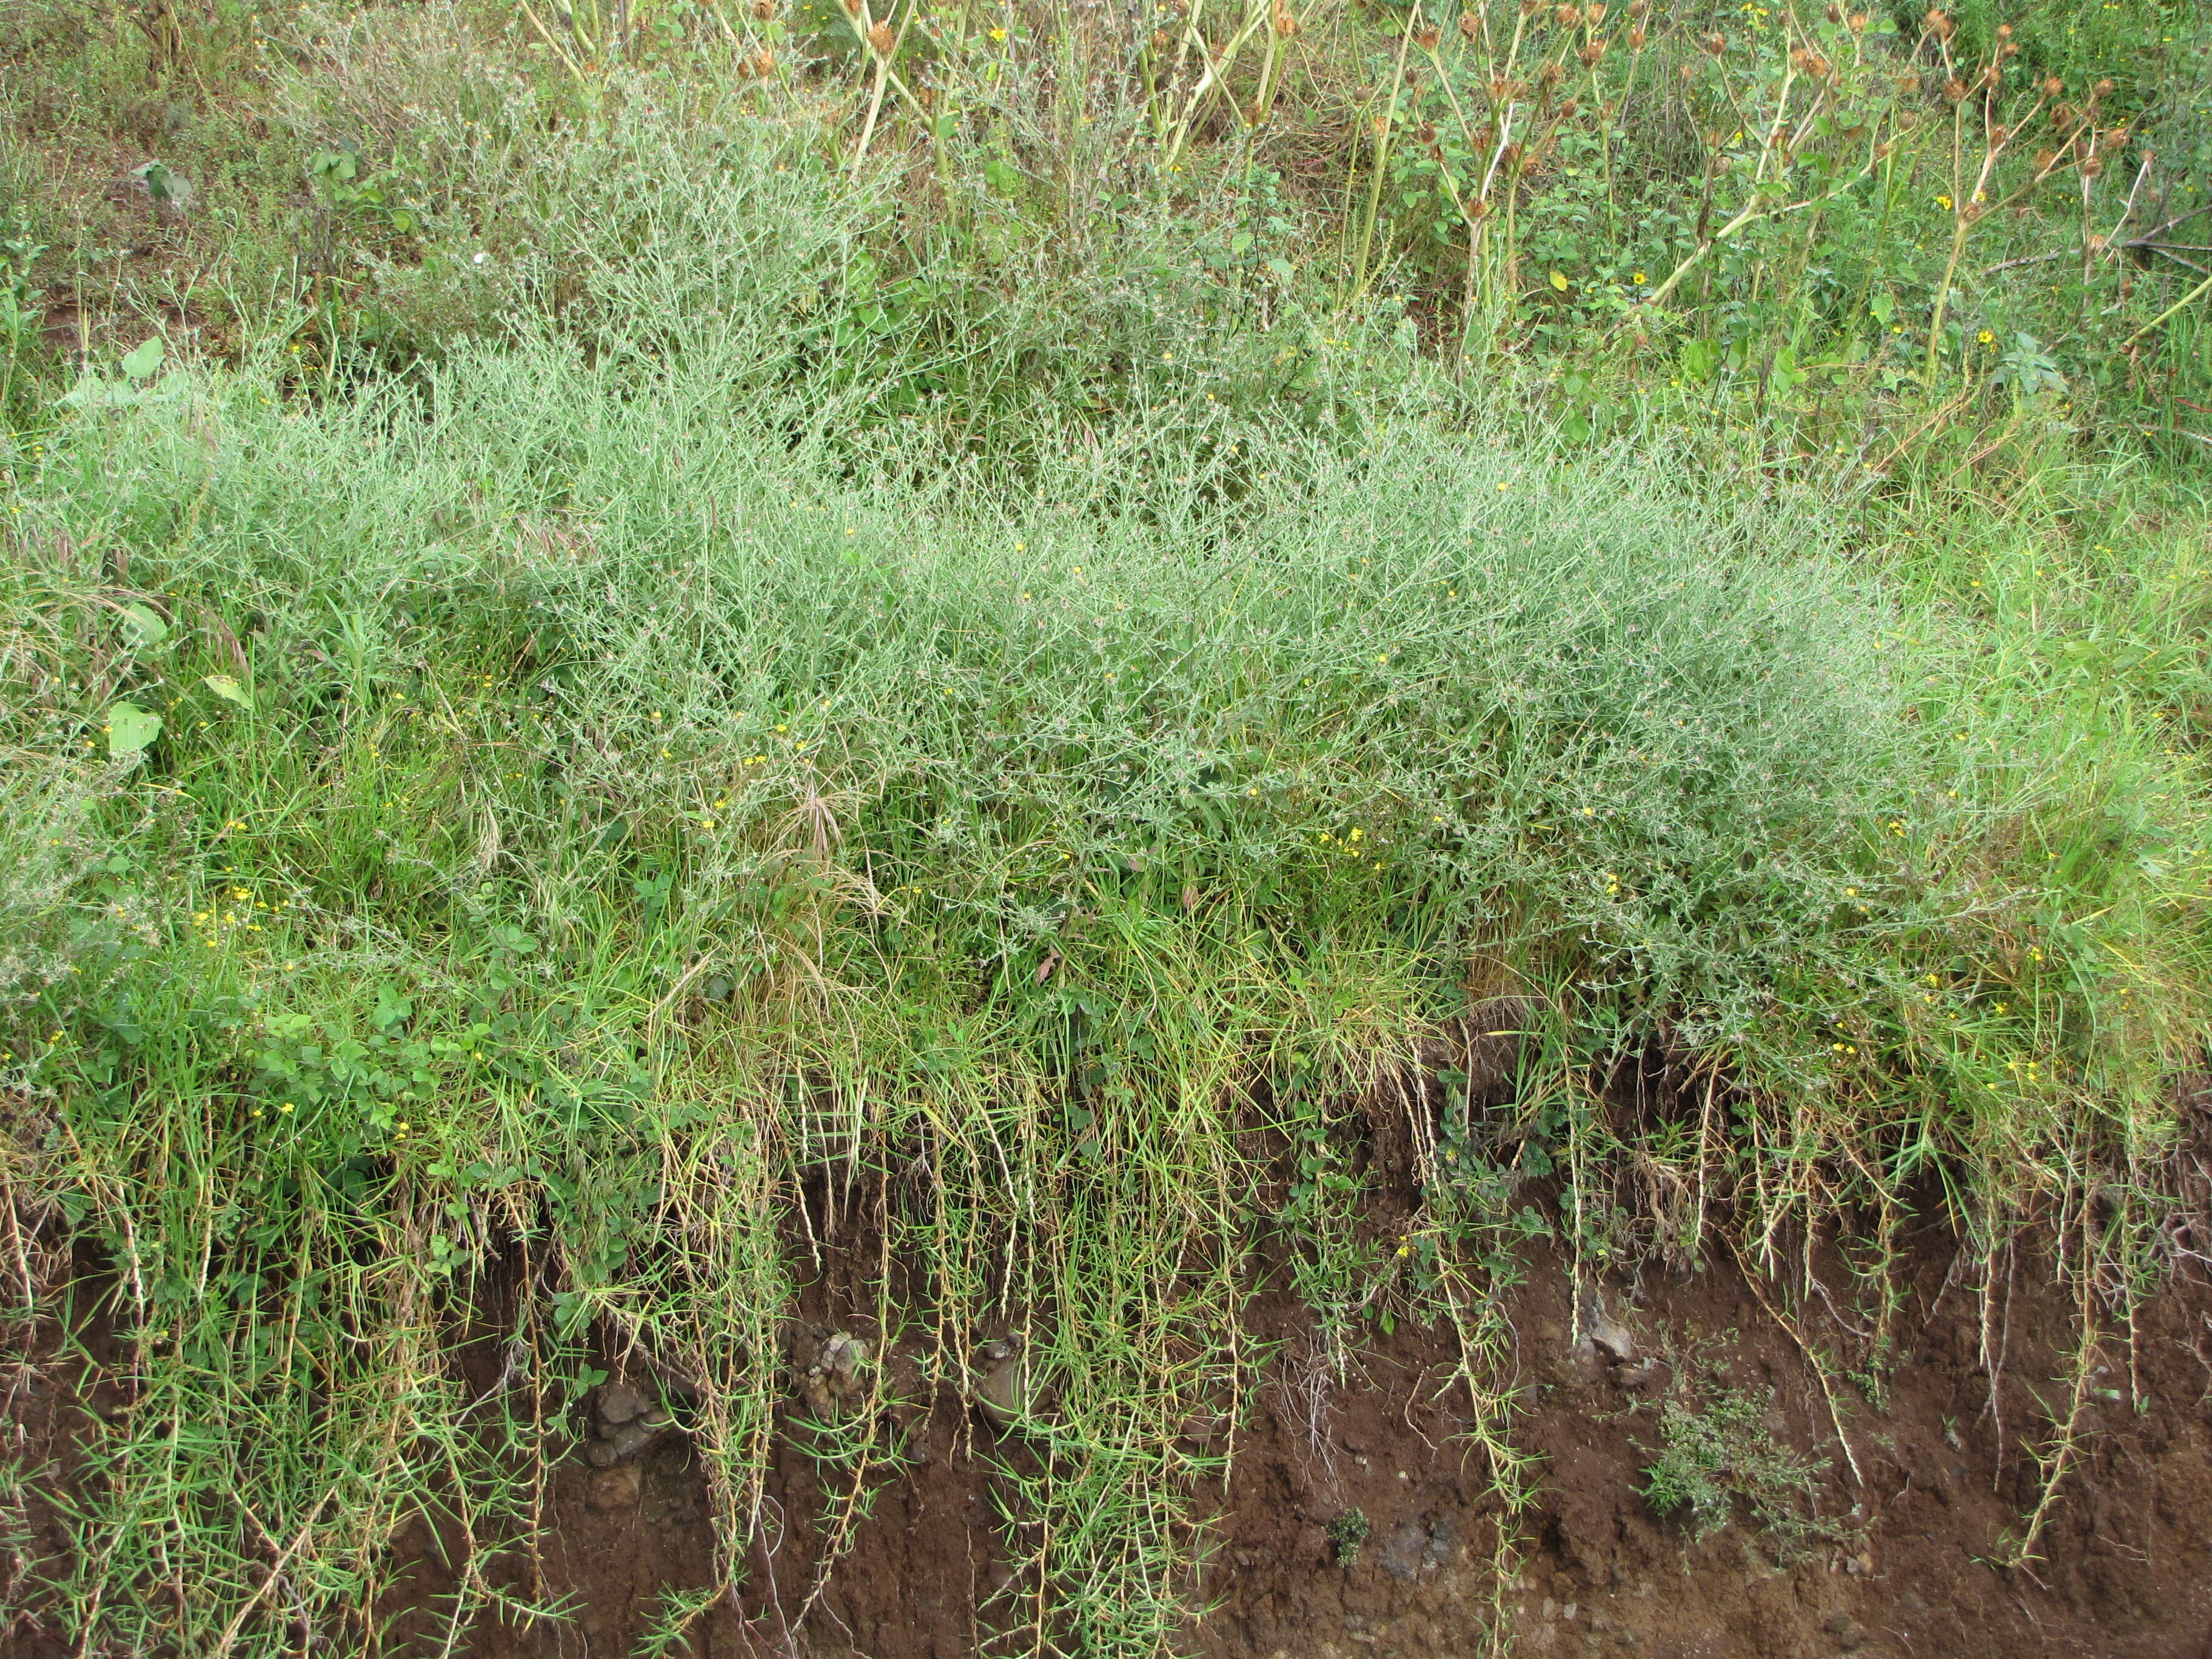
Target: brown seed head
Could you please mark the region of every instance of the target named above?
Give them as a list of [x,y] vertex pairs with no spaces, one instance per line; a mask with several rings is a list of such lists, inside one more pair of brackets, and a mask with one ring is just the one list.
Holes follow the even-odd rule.
[[1955,27],[1951,19],[1939,9],[1931,8],[1923,17],[1923,33],[1940,41],[1946,41],[1953,35]]
[[767,21],[773,18],[775,12],[774,0],[754,0],[750,9],[752,16],[757,21]]
[[1845,25],[1854,36],[1863,34],[1869,21],[1869,15],[1864,12],[1850,13]]
[[1966,96],[1968,88],[1955,76],[1947,81],[1943,89],[1945,97],[1955,104]]
[[877,22],[867,32],[868,45],[880,57],[889,57],[895,43],[895,35],[886,22]]
[[1725,50],[1727,42],[1723,34],[1715,32],[1704,36],[1700,43],[1702,47],[1709,55],[1717,58]]
[[1632,25],[1628,34],[1628,40],[1632,49],[1639,50],[1646,44],[1647,33],[1641,22]]
[[1470,11],[1462,11],[1458,21],[1458,29],[1463,39],[1471,43],[1480,39],[1480,27],[1476,15]]
[[1556,26],[1565,28],[1575,27],[1582,21],[1579,8],[1571,5],[1562,4],[1554,8],[1553,21]]
[[2113,89],[2113,82],[2108,78],[2101,78],[2093,86],[2093,92],[2100,99],[2110,95]]
[[1587,21],[1593,27],[1601,25],[1608,12],[1609,7],[1604,3],[1594,3],[1586,7],[1584,15]]
[[1579,49],[1577,55],[1585,68],[1592,68],[1602,58],[1607,50],[1607,43],[1602,40],[1594,40]]
[[1414,32],[1414,41],[1423,51],[1433,52],[1440,42],[1441,36],[1438,31],[1431,27],[1424,26]]

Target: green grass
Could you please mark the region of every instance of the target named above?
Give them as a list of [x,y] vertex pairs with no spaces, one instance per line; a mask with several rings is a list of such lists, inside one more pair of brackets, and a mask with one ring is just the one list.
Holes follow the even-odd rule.
[[[822,1252],[872,1226],[925,1288],[875,1320],[926,1337],[935,1377],[960,1382],[977,1328],[1018,1333],[1030,1381],[1001,1518],[1028,1596],[985,1613],[1009,1646],[1142,1654],[1176,1642],[1224,1468],[1176,1440],[1192,1417],[1238,1410],[1273,1373],[1240,1320],[1273,1261],[1316,1315],[1328,1358],[1399,1318],[1448,1322],[1496,1490],[1519,1505],[1536,1477],[1513,1448],[1503,1300],[1518,1241],[1552,1230],[1588,1268],[1731,1249],[1770,1267],[1804,1223],[1840,1228],[1879,1311],[1899,1217],[1942,1212],[1974,1247],[2101,1195],[2077,1270],[2133,1295],[2157,1279],[2176,1075],[2202,1064],[2208,1007],[2204,506],[2121,433],[2069,430],[2060,398],[1963,374],[1926,396],[1844,375],[1820,418],[1860,423],[1841,447],[1766,404],[1751,360],[1658,377],[1566,325],[1526,337],[1542,363],[1621,392],[1632,416],[1561,431],[1559,381],[1465,375],[1397,301],[1334,312],[1312,273],[1269,267],[1322,213],[1203,144],[1212,193],[1103,192],[1081,216],[1024,186],[948,186],[922,210],[895,169],[847,180],[817,126],[727,115],[677,59],[583,88],[521,53],[490,78],[459,15],[364,13],[270,76],[282,131],[375,164],[228,222],[243,270],[307,227],[360,274],[239,304],[219,351],[175,329],[167,365],[27,378],[0,571],[0,1030],[9,1198],[42,1249],[83,1249],[107,1265],[72,1285],[24,1255],[15,1322],[109,1320],[131,1408],[87,1423],[65,1557],[30,1563],[36,1616],[87,1647],[281,1652],[301,1615],[359,1644],[383,1585],[380,1545],[411,1514],[465,1541],[447,1619],[559,1617],[501,1585],[529,1553],[559,1419],[609,1351],[634,1343],[698,1386],[684,1425],[713,1470],[719,1581],[752,1572],[784,1367],[776,1328]],[[811,1433],[838,1543],[900,1461],[878,1377],[864,1407]],[[1470,1013],[1519,1034],[1514,1105],[1470,1115],[1450,1076],[1400,1089]],[[1421,1154],[1413,1230],[1395,1246],[1376,1227],[1369,1119],[1396,1111]],[[1694,1084],[1657,1122],[1626,1123],[1607,1087],[1623,1061],[1656,1050]],[[526,1357],[490,1396],[463,1387],[455,1344],[473,1316]],[[1686,321],[1716,341],[1744,320],[1723,293]],[[1054,264],[1049,228],[1093,239],[1088,271]],[[403,83],[422,106],[372,145]],[[664,1644],[702,1603],[672,1586]]]

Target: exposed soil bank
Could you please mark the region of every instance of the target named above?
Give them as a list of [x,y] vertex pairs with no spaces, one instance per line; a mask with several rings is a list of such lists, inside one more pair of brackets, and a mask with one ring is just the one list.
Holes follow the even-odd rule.
[[[1987,1565],[2040,1491],[2035,1460],[2066,1400],[2075,1305],[2044,1263],[2017,1252],[1996,1327],[1985,1334],[1977,1286],[1960,1281],[1950,1238],[1932,1228],[1911,1241],[1906,1302],[1895,1314],[1899,1354],[1881,1410],[1850,1383],[1834,1384],[1835,1415],[1801,1344],[1844,1346],[1826,1320],[1788,1328],[1735,1263],[1584,1289],[1583,1329],[1603,1299],[1605,1345],[1577,1337],[1574,1292],[1559,1259],[1539,1251],[1512,1306],[1524,1401],[1516,1440],[1540,1458],[1540,1500],[1499,1605],[1516,1652],[1749,1659],[1803,1655],[2182,1656],[2212,1651],[2212,1287],[2193,1277],[2170,1285],[2141,1312],[2133,1349],[2114,1341],[2078,1423],[2078,1449],[2030,1568]],[[1286,1301],[1256,1307],[1255,1340],[1282,1342],[1284,1356],[1240,1437],[1190,1646],[1219,1659],[1470,1655],[1484,1650],[1498,1514],[1481,1456],[1458,1437],[1467,1406],[1444,1334],[1404,1326],[1358,1353],[1348,1387],[1297,1362],[1311,1347],[1310,1322]],[[908,1431],[924,1462],[885,1489],[788,1650],[838,1659],[946,1659],[984,1650],[1023,1590],[1005,1565],[990,1450],[1018,1454],[981,1411],[948,1397]],[[630,1399],[603,1389],[598,1426],[551,1481],[552,1522],[540,1565],[548,1594],[574,1598],[573,1625],[471,1632],[463,1650],[485,1659],[597,1659],[631,1652],[665,1588],[707,1583],[712,1563],[704,1474],[679,1431],[656,1423],[648,1378]],[[1704,1380],[1765,1399],[1773,1443],[1826,1457],[1817,1510],[1838,1528],[1785,1565],[1745,1516],[1700,1543],[1641,1495],[1661,1437],[1661,1401]],[[694,1630],[689,1651],[703,1656],[774,1652],[811,1586],[821,1494],[809,1460],[786,1440],[770,1486],[786,1529],[775,1552],[775,1596],[757,1575],[744,1613],[720,1607]],[[437,1543],[420,1527],[394,1541],[402,1575],[386,1654],[438,1651],[422,1605],[447,1583]],[[17,1444],[45,1451],[70,1414],[64,1391],[50,1384],[12,1397]],[[1352,1565],[1339,1566],[1331,1524],[1356,1509],[1369,1525]],[[20,1624],[0,1652],[43,1657],[68,1648]],[[1998,1416],[1990,1413],[1984,1340],[2002,1348]]]

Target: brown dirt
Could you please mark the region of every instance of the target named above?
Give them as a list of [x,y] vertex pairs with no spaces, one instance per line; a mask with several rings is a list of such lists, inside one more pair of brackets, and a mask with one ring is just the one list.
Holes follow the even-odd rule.
[[[2078,1655],[2108,1659],[2212,1659],[2212,1285],[2191,1269],[2164,1287],[2105,1352],[2073,1463],[2033,1564],[2005,1571],[1990,1561],[2040,1490],[2034,1458],[2063,1401],[2076,1309],[2045,1259],[2018,1247],[1986,1338],[2004,1358],[1992,1414],[1978,1285],[1966,1280],[1950,1234],[1931,1226],[1905,1242],[1905,1300],[1893,1316],[1898,1357],[1879,1408],[1849,1382],[1834,1384],[1835,1417],[1801,1342],[1847,1352],[1857,1340],[1828,1311],[1785,1329],[1766,1290],[1729,1262],[1584,1287],[1584,1308],[1603,1300],[1626,1360],[1576,1340],[1576,1296],[1561,1258],[1540,1246],[1510,1304],[1522,1406],[1515,1440],[1540,1458],[1538,1498],[1498,1606],[1517,1653],[1748,1659],[1852,1654],[1865,1659]],[[1285,1297],[1255,1303],[1252,1334],[1284,1354],[1239,1440],[1188,1645],[1207,1659],[1331,1659],[1483,1652],[1499,1511],[1481,1458],[1462,1438],[1467,1407],[1445,1334],[1405,1324],[1355,1352],[1347,1384],[1310,1389],[1311,1323]],[[788,1651],[830,1659],[949,1659],[985,1650],[1012,1578],[1001,1550],[992,1452],[1019,1458],[1021,1443],[950,1395],[907,1425],[921,1465],[885,1488],[795,1639],[781,1636],[812,1585],[823,1498],[812,1464],[786,1435],[772,1472],[774,1596],[757,1571],[741,1611],[720,1605],[695,1629],[688,1651],[702,1658]],[[573,1456],[554,1475],[540,1569],[547,1594],[573,1598],[572,1624],[474,1629],[457,1650],[485,1659],[590,1659],[631,1652],[665,1589],[708,1583],[714,1560],[704,1473],[680,1431],[661,1427],[642,1450],[605,1469]],[[1702,1378],[1773,1400],[1767,1424],[1779,1442],[1827,1459],[1816,1506],[1843,1534],[1785,1563],[1743,1518],[1699,1544],[1640,1496],[1659,1438],[1659,1401]],[[392,1541],[390,1655],[430,1655],[446,1638],[425,1606],[450,1583],[441,1542],[420,1525]],[[18,1445],[55,1444],[70,1410],[53,1379],[11,1400]],[[1371,1528],[1353,1565],[1338,1566],[1329,1523],[1355,1508]],[[810,1291],[802,1311],[821,1330],[838,1323],[841,1272]],[[64,1650],[19,1623],[0,1655],[40,1659]],[[1838,1417],[1863,1482],[1835,1449]]]

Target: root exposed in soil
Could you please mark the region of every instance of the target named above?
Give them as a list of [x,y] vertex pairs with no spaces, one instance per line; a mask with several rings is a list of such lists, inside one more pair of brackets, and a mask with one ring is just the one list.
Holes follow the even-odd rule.
[[[1514,1440],[1539,1458],[1534,1510],[1507,1516],[1468,1427],[1449,1334],[1408,1324],[1333,1353],[1304,1309],[1279,1294],[1255,1299],[1249,1335],[1276,1355],[1243,1418],[1191,1425],[1192,1447],[1234,1455],[1191,1604],[1187,1646],[1217,1659],[1510,1652],[1759,1659],[1775,1655],[2178,1656],[2212,1652],[2212,1285],[2190,1276],[2167,1285],[2092,1368],[2057,1494],[2028,1560],[1996,1565],[2037,1507],[2071,1397],[2075,1308],[2045,1262],[2021,1249],[1999,1294],[2004,1366],[1993,1414],[1980,1298],[1961,1279],[1952,1236],[1933,1226],[1909,1240],[1893,1365],[1862,1380],[1817,1373],[1812,1355],[1850,1350],[1838,1316],[1782,1323],[1771,1293],[1730,1261],[1576,1290],[1565,1259],[1540,1247],[1510,1305],[1520,1400]],[[855,1355],[837,1323],[835,1270],[811,1291],[771,1478],[764,1538],[739,1608],[715,1601],[665,1651],[928,1659],[1030,1648],[1036,1587],[1012,1563],[1025,1548],[1008,1476],[1035,1452],[982,1387],[927,1398],[916,1355],[893,1349],[883,1363],[906,1369],[902,1467],[881,1485],[825,1578],[820,1570],[833,1504],[804,1431]],[[569,1611],[566,1620],[450,1632],[437,1615],[456,1541],[417,1522],[392,1540],[381,1652],[502,1659],[644,1651],[676,1596],[711,1584],[715,1566],[706,1471],[647,1373],[604,1382],[549,1486],[550,1511],[534,1563],[509,1553],[493,1569]],[[1665,1446],[1668,1402],[1693,1416],[1723,1401],[1754,1402],[1743,1431],[1810,1477],[1763,1513],[1731,1468],[1708,1469],[1728,1492],[1710,1531],[1656,1510],[1648,1474]],[[19,1383],[10,1404],[18,1443],[67,1487],[69,1427],[79,1402],[50,1374]],[[19,1626],[0,1651],[39,1659],[73,1651],[66,1640]],[[33,1505],[46,1548],[66,1547],[59,1510]],[[496,1382],[495,1354],[472,1356]]]

